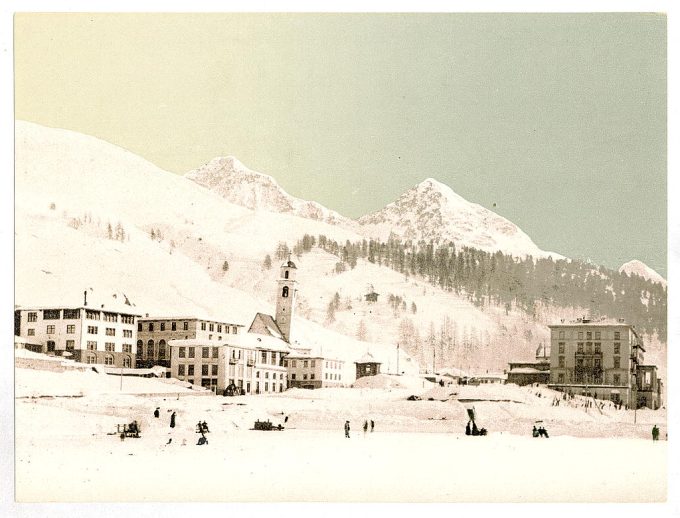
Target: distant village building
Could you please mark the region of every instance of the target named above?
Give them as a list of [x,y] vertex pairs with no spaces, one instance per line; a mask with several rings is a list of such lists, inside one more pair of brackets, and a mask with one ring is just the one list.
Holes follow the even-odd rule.
[[510,362],[507,374],[507,383],[513,383],[521,386],[535,384],[548,384],[550,380],[550,348],[540,344],[536,351],[534,362]]
[[570,393],[590,396],[622,403],[629,406],[638,405],[656,409],[661,403],[661,384],[656,375],[656,367],[643,365],[644,359],[644,349],[642,340],[633,326],[622,320],[594,320],[584,318],[571,322],[547,326],[551,329],[550,377],[549,387]]
[[368,302],[377,302],[379,294],[374,291],[368,292],[370,293],[365,294],[365,300]]
[[381,362],[378,362],[368,351],[365,355],[355,362],[356,368],[356,379],[366,376],[372,376],[380,374],[380,368]]
[[171,352],[171,377],[208,388],[219,395],[254,394],[281,392],[287,389],[286,369],[282,361],[290,351],[289,347],[283,342],[245,333],[241,335],[229,335],[224,341],[201,339],[202,338],[171,340],[169,344]]
[[151,317],[147,316],[138,319],[136,350],[136,368],[147,368],[157,365],[169,367],[171,360],[168,341],[181,339],[185,340],[196,339],[204,341],[220,341],[232,335],[236,335],[242,332],[243,325],[198,318],[194,316],[185,316]]
[[488,373],[479,375],[475,375],[469,378],[468,379],[468,384],[502,384],[506,383],[507,379],[507,375],[503,373]]
[[76,306],[19,308],[15,310],[15,334],[22,341],[31,344],[28,349],[46,354],[71,358],[78,362],[93,364],[101,364],[118,367],[131,367],[135,365],[136,318],[139,316],[132,311],[103,307],[96,308],[88,306],[86,294],[82,305]]
[[326,387],[340,387],[344,386],[342,375],[344,366],[344,361],[324,357],[319,355],[315,355],[296,353],[292,353],[284,360],[284,364],[287,368],[288,376],[288,383],[290,388],[299,388],[314,389]]

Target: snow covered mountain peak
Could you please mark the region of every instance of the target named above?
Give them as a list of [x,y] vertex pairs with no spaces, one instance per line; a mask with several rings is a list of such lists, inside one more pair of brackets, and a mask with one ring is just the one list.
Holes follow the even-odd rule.
[[286,213],[302,217],[321,221],[332,224],[341,224],[350,228],[357,228],[356,223],[314,201],[308,201],[293,197],[284,190],[273,177],[250,169],[233,156],[216,157],[206,164],[185,174],[185,177],[225,198],[229,202],[254,210],[262,210],[278,213]]
[[392,234],[407,240],[418,241],[422,240],[453,241],[459,246],[468,246],[490,251],[499,250],[517,256],[531,255],[544,257],[550,255],[558,259],[562,256],[540,250],[530,238],[513,223],[480,205],[469,202],[455,192],[448,186],[432,178],[428,178],[402,194],[399,198],[382,209],[359,219],[365,233],[376,238],[385,240]]
[[629,275],[637,275],[652,282],[660,283],[664,286],[667,286],[667,281],[657,272],[643,262],[638,260],[631,260],[620,267],[618,271],[621,273],[626,273]]

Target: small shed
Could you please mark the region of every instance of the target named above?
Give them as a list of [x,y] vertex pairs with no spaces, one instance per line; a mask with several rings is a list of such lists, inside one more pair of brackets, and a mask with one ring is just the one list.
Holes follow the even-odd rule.
[[368,302],[377,302],[379,294],[374,291],[368,292],[370,293],[365,294],[365,300]]
[[356,378],[358,379],[365,376],[372,376],[380,374],[380,368],[381,362],[378,362],[368,351],[365,355],[355,362],[356,368]]

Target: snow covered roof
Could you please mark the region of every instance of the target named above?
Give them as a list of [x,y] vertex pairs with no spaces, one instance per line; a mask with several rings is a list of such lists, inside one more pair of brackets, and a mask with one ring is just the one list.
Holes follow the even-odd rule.
[[183,346],[201,346],[224,347],[236,347],[244,349],[277,351],[289,353],[293,350],[286,341],[270,336],[251,333],[244,333],[236,335],[226,335],[224,340],[206,339],[196,338],[171,340],[167,343],[172,347]]
[[365,353],[360,359],[355,361],[354,363],[360,364],[365,363],[382,363],[378,361],[370,354],[370,352]]
[[531,374],[542,373],[549,374],[549,370],[541,370],[533,368],[525,367],[517,367],[519,368],[514,368],[509,371],[509,374]]
[[554,328],[572,326],[619,326],[633,328],[631,324],[625,322],[624,319],[603,318],[595,319],[590,319],[586,318],[584,319],[578,319],[565,322],[563,321],[559,323],[548,325],[549,328]]
[[147,313],[139,318],[140,321],[158,321],[162,320],[171,321],[194,321],[192,320],[212,322],[233,326],[241,327],[245,327],[244,324],[227,321],[222,319],[208,318],[204,316],[200,316],[194,315],[190,316],[174,315],[151,315]]
[[288,260],[284,262],[281,266],[282,267],[286,267],[290,268],[297,269],[297,268],[294,262],[292,262],[289,258]]
[[262,329],[272,336],[279,339],[283,339],[283,335],[274,318],[270,315],[258,312],[255,316],[249,328],[248,333],[262,334],[258,332],[258,323],[260,324]]
[[100,306],[67,304],[47,304],[43,305],[19,306],[14,309],[24,311],[60,310],[65,309],[83,309],[95,311],[100,311],[140,317],[141,313],[135,308],[125,305],[111,305],[101,304]]

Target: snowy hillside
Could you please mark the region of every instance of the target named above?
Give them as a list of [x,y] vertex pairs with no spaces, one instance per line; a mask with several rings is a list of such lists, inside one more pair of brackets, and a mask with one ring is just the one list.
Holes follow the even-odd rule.
[[230,202],[254,210],[264,210],[280,213],[285,213],[333,224],[340,224],[357,230],[358,225],[353,221],[313,201],[302,200],[289,195],[271,176],[250,170],[234,157],[217,157],[199,168],[185,174],[185,177],[211,190]]
[[641,261],[637,260],[631,260],[620,267],[618,271],[621,273],[626,273],[629,275],[637,275],[652,282],[659,283],[666,287],[667,281],[657,272]]
[[490,251],[500,250],[506,253],[518,256],[530,255],[544,257],[550,255],[557,259],[562,256],[540,250],[526,234],[510,221],[479,205],[469,202],[454,192],[450,187],[430,178],[420,183],[404,193],[394,202],[382,209],[359,219],[365,234],[386,241],[392,233],[406,240],[417,241],[421,240],[454,241],[457,246],[467,246]]

